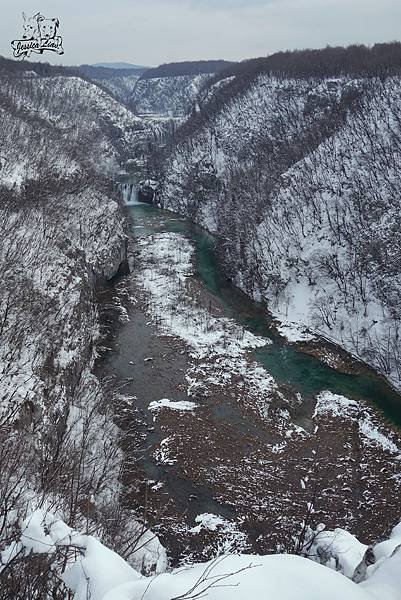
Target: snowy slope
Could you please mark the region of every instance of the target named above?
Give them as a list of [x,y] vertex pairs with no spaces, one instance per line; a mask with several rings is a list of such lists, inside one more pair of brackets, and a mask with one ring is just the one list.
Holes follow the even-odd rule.
[[[115,170],[122,158],[131,156],[134,144],[143,137],[144,129],[142,122],[120,103],[97,86],[78,77],[56,76],[58,77],[34,77],[3,78],[0,94],[1,98],[0,115],[3,133],[0,143],[0,154],[2,158],[2,168],[0,172],[0,181],[11,184],[16,181],[20,183],[23,178],[34,177],[39,165],[46,165],[46,170],[62,174],[69,174],[91,168],[102,173]],[[18,145],[14,142],[18,136]]]
[[398,385],[401,380],[401,358],[399,354],[400,282],[398,213],[400,209],[401,185],[397,175],[401,161],[401,117],[399,99],[401,84],[399,77],[380,79],[323,78],[281,79],[262,74],[243,89],[215,107],[206,101],[199,114],[184,126],[180,142],[170,155],[164,174],[163,204],[188,215],[217,234],[221,256],[227,272],[239,286],[259,300],[267,300],[268,308],[283,321],[300,323],[324,335],[371,364]]
[[[19,526],[33,507],[51,506],[71,525],[91,529],[114,547],[125,547],[129,557],[142,530],[132,513],[124,511],[119,500],[121,455],[118,444],[121,434],[112,421],[111,407],[116,400],[114,390],[105,388],[92,373],[98,346],[103,340],[96,295],[100,285],[115,274],[126,259],[126,225],[112,181],[106,178],[132,153],[145,130],[141,121],[122,105],[95,85],[76,77],[59,75],[46,77],[3,76],[1,80],[0,127],[2,134],[0,142],[0,459],[0,554],[10,543],[14,549]],[[22,561],[0,575],[1,594],[10,597],[47,597],[47,576],[45,567],[37,570]],[[109,302],[108,311],[120,309]]]
[[108,79],[104,79],[100,81],[100,84],[111,92],[111,93],[125,104],[128,104],[131,100],[135,87],[139,78],[139,75],[127,75],[119,77],[115,77]]
[[188,114],[201,86],[211,75],[204,75],[149,78],[140,79],[136,85],[131,100],[131,105],[136,114],[147,114],[170,115],[174,117],[181,117]]

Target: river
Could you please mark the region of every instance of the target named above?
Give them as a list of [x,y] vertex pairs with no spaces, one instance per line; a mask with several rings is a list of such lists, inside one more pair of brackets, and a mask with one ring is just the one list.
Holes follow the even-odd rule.
[[252,301],[237,288],[231,285],[220,272],[213,246],[213,237],[186,219],[159,209],[142,204],[129,207],[133,223],[142,222],[141,226],[134,225],[133,233],[140,236],[152,234],[156,231],[166,231],[183,233],[196,243],[197,275],[204,286],[219,299],[224,307],[226,315],[244,325],[255,334],[265,336],[274,342],[270,345],[257,351],[255,355],[257,359],[277,381],[291,385],[305,397],[314,396],[324,389],[353,398],[362,398],[379,407],[383,414],[395,424],[401,427],[401,396],[381,377],[368,368],[359,367],[359,373],[353,374],[342,373],[328,366],[318,359],[297,349],[296,345],[290,344],[282,337],[272,332],[272,320],[263,306]]
[[[187,546],[187,555],[197,555],[200,544],[210,543],[211,553],[220,542],[210,541],[208,536],[197,537],[198,543],[190,544],[194,537],[191,528],[197,515],[210,512],[236,524],[237,531],[222,534],[241,541],[245,530],[249,544],[239,547],[268,552],[272,547],[260,541],[264,536],[275,540],[272,524],[260,526],[260,505],[256,514],[250,516],[251,507],[260,499],[236,501],[217,477],[208,479],[204,472],[207,461],[199,459],[199,466],[193,467],[198,457],[187,458],[197,444],[192,440],[176,464],[164,464],[155,459],[155,449],[169,432],[180,430],[181,422],[170,418],[155,419],[147,409],[150,402],[162,398],[173,398],[178,401],[187,399],[185,376],[189,362],[182,344],[159,335],[156,326],[150,322],[143,305],[128,308],[130,321],[118,330],[110,351],[101,358],[102,375],[114,377],[125,385],[125,393],[135,397],[130,418],[123,420],[125,429],[141,431],[140,439],[125,475],[128,505],[141,508],[168,547],[175,561],[182,555],[179,544]],[[252,301],[226,280],[219,269],[211,236],[184,218],[148,205],[139,204],[127,207],[131,220],[131,234],[137,239],[164,232],[183,234],[194,243],[196,251],[196,278],[203,293],[204,304],[215,302],[225,315],[255,334],[269,339],[272,343],[254,351],[252,357],[285,389],[302,396],[303,401],[293,414],[294,420],[303,427],[313,429],[312,417],[317,395],[323,390],[364,401],[379,409],[386,420],[397,426],[401,426],[401,398],[382,377],[358,362],[355,374],[339,372],[278,335],[272,320],[263,306]],[[223,427],[232,452],[226,462],[232,464],[253,463],[248,466],[250,476],[255,465],[263,464],[263,453],[270,441],[271,434],[257,419],[253,419],[225,393],[205,402],[205,424],[215,432],[213,441],[219,453],[224,444],[219,437]],[[279,463],[283,470],[283,481],[270,485],[277,502],[276,513],[270,499],[272,514],[277,514],[282,505],[282,488],[295,489],[289,469],[296,470],[298,483],[305,467],[295,463],[289,468],[289,462],[294,460],[294,452],[299,452],[304,464],[316,452],[310,442],[301,449],[292,450]],[[328,443],[328,433],[315,444],[327,444],[328,453],[339,452],[349,444],[354,445],[354,438],[342,439],[344,426],[342,424]],[[297,520],[302,502],[295,492],[292,499],[291,518]],[[359,501],[355,489],[362,484],[358,478],[358,486],[352,482],[349,503],[356,507]],[[142,476],[145,486],[132,485],[132,480]],[[229,484],[237,490],[243,474]],[[354,532],[361,531],[358,520],[352,517]],[[257,494],[249,482],[245,495]],[[346,526],[350,517],[345,515],[337,521]],[[341,477],[337,472],[329,477],[331,482]],[[342,502],[343,491],[339,488],[337,502]],[[233,449],[234,439],[244,451]],[[372,480],[377,480],[377,474],[372,466]],[[269,457],[269,469],[277,464]],[[259,491],[265,498],[269,491]],[[212,467],[214,457],[208,458]]]

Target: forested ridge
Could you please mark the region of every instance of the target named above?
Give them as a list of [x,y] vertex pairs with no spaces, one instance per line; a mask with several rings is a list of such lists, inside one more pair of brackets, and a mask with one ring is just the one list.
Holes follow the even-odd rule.
[[[232,97],[245,91],[259,75],[265,75],[280,78],[306,79],[321,78],[332,78],[344,76],[358,78],[380,77],[392,75],[401,75],[401,42],[395,42],[388,44],[376,44],[371,47],[360,45],[352,45],[348,47],[327,47],[323,49],[316,49],[279,52],[266,57],[261,57],[236,63],[220,70],[205,83],[199,97],[200,101],[207,99],[201,112],[192,116],[189,126],[189,132],[196,122],[199,123],[221,109]],[[185,133],[187,128],[183,127],[181,132]],[[214,94],[208,95],[211,89]]]
[[184,212],[216,233],[221,257],[228,275],[242,288],[266,304],[279,318],[300,322],[330,338],[377,368],[398,385],[400,381],[399,330],[400,243],[397,224],[401,190],[398,173],[401,162],[400,109],[399,102],[401,44],[379,44],[372,48],[356,47],[282,53],[235,66],[205,85],[198,97],[198,109],[177,132],[163,173],[164,189],[161,197],[164,205]]
[[228,68],[232,63],[222,60],[203,60],[199,61],[188,61],[173,63],[166,63],[154,68],[148,69],[141,75],[141,79],[149,79],[165,77],[190,76],[205,74],[209,74],[218,73],[225,68]]

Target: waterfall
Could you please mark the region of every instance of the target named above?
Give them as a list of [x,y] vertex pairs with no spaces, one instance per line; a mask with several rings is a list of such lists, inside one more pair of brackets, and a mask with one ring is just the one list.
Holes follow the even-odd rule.
[[[132,206],[146,204],[152,204],[155,196],[154,190],[156,189],[151,186],[158,183],[151,180],[145,180],[140,183],[138,174],[130,173],[126,171],[121,171],[116,175],[115,184],[121,196],[123,203],[127,206]],[[138,199],[141,191],[141,201]]]
[[122,183],[118,186],[121,192],[124,204],[128,206],[139,204],[138,197],[138,185],[133,183]]

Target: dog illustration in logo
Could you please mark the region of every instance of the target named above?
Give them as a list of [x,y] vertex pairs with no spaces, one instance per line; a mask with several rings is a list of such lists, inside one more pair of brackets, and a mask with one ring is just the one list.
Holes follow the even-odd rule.
[[60,55],[64,53],[62,37],[58,34],[59,20],[56,18],[47,19],[39,12],[33,16],[28,18],[23,11],[23,39],[11,41],[11,45],[13,49],[13,54],[15,58],[21,58],[30,57],[32,53],[41,54],[45,51],[49,51],[54,52]]
[[23,31],[24,29],[23,38],[25,40],[40,40],[39,19],[42,18],[43,20],[42,14],[38,13],[32,17],[27,18],[26,14],[24,12],[22,13],[23,19]]
[[40,15],[39,14],[38,20],[40,37],[42,41],[47,41],[53,39],[55,39],[59,25],[59,21],[57,18],[47,19]]

